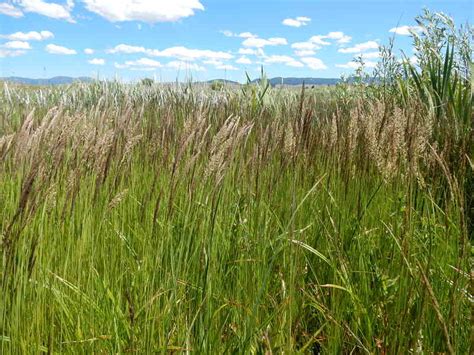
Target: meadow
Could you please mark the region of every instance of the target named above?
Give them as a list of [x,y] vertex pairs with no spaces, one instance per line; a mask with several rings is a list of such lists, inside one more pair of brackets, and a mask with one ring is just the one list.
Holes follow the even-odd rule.
[[180,84],[100,82],[53,87],[28,87],[4,83],[0,98],[0,238],[1,242],[0,353],[272,353],[468,354],[474,340],[471,321],[474,310],[472,260],[474,213],[474,152],[471,77],[471,29],[456,28],[448,18],[427,12],[417,19],[426,30],[413,38],[418,63],[396,57],[390,44],[381,48],[380,64],[372,81],[360,68],[351,80],[333,87],[299,88],[270,88],[265,79],[239,87]]

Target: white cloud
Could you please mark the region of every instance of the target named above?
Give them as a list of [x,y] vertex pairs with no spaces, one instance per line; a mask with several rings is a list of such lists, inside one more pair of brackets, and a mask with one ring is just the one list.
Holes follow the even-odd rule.
[[234,35],[234,33],[228,30],[222,30],[220,31],[224,36],[229,37],[233,37]]
[[186,17],[193,16],[196,10],[204,10],[204,7],[199,0],[119,0],[83,0],[87,9],[113,22],[130,21],[141,21],[149,23],[164,22],[174,22]]
[[19,0],[19,4],[25,12],[30,12],[35,13],[52,18],[58,19],[65,20],[69,22],[75,22],[71,16],[71,12],[74,6],[73,0],[67,0],[65,5],[62,5],[55,3],[46,2],[42,0]]
[[298,17],[294,18],[288,18],[283,20],[282,23],[284,25],[294,27],[298,27],[305,26],[312,20],[308,17]]
[[214,59],[209,59],[211,60],[206,60],[202,62],[205,64],[207,64],[215,66],[222,65],[223,63],[222,61]]
[[107,52],[113,54],[121,53],[126,54],[142,53],[151,56],[177,58],[181,60],[188,60],[190,61],[198,59],[206,59],[225,60],[232,59],[233,55],[227,52],[207,50],[195,49],[191,49],[181,46],[167,48],[163,50],[153,49],[149,49],[139,46],[133,46],[124,44],[120,44],[113,48],[108,50]]
[[241,64],[252,64],[252,62],[249,58],[245,56],[241,56],[240,58],[236,60],[236,63]]
[[[157,68],[162,67],[161,63],[155,60],[154,60],[147,58],[142,58],[135,61],[132,61],[133,65],[142,66],[154,67]],[[129,63],[131,62],[126,62]]]
[[22,32],[17,32],[7,35],[0,35],[0,37],[8,39],[14,41],[34,41],[32,40],[40,41],[53,38],[54,36],[52,32],[48,31],[42,31],[38,32],[34,31],[31,31],[26,33]]
[[257,37],[257,35],[255,35],[250,32],[233,33],[232,31],[226,30],[222,30],[224,31],[220,31],[224,36],[228,37],[232,37],[247,38]]
[[[352,61],[344,64],[336,64],[336,67],[347,69],[354,69],[354,70],[360,67],[360,64],[356,62]],[[364,66],[367,68],[374,68],[377,64],[376,62],[370,61],[364,61]]]
[[291,45],[292,48],[299,50],[312,50],[321,49],[321,47],[316,44],[312,42],[308,41],[309,42],[296,42]]
[[321,47],[313,42],[308,41],[306,42],[296,42],[291,45],[292,48],[295,49],[295,55],[302,57],[303,56],[310,56],[314,55],[316,50],[321,49]]
[[195,63],[190,63],[183,61],[172,61],[166,64],[167,67],[172,68],[178,70],[185,70],[202,71],[207,70],[203,67]]
[[327,38],[327,36],[323,35],[315,35],[317,36],[312,36],[309,40],[309,42],[322,46],[326,46],[331,44],[330,42],[326,41],[323,40]]
[[103,65],[105,64],[105,60],[103,59],[98,58],[94,58],[90,60],[88,60],[89,65],[90,64],[95,65]]
[[46,51],[51,54],[68,55],[74,55],[78,53],[75,50],[71,49],[61,46],[53,44],[48,44],[45,48]]
[[16,18],[19,18],[24,16],[23,12],[19,9],[8,3],[0,3],[0,14],[1,14]]
[[357,57],[361,57],[365,59],[373,59],[381,57],[379,52],[370,52],[368,53],[361,53],[356,56]]
[[250,38],[257,37],[257,35],[255,35],[250,32],[243,32],[237,35],[237,36],[241,38]]
[[94,54],[94,50],[89,48],[85,48],[87,49],[84,49],[84,53],[88,55]]
[[390,29],[389,32],[394,33],[400,35],[408,36],[412,34],[412,32],[418,32],[422,31],[422,27],[418,26],[408,26],[404,25],[406,26],[395,27]]
[[147,50],[143,47],[139,46],[133,46],[124,44],[120,44],[111,49],[107,50],[108,53],[115,54],[119,53],[126,54],[145,53],[146,51]]
[[216,69],[222,70],[226,70],[233,71],[239,70],[238,68],[230,64],[221,64],[223,65],[216,66]]
[[302,67],[305,65],[304,64],[289,56],[283,55],[273,55],[265,58],[265,63],[270,64],[283,64],[288,66],[297,67]]
[[262,48],[266,46],[271,46],[284,45],[288,44],[286,39],[277,37],[266,39],[255,37],[252,37],[245,39],[242,43],[243,46],[248,47]]
[[373,41],[367,41],[369,42],[360,43],[355,45],[355,46],[347,48],[342,48],[338,50],[341,53],[358,53],[366,51],[372,49],[378,49],[379,46],[377,42]]
[[337,43],[342,44],[349,43],[352,39],[353,38],[349,36],[340,31],[335,31],[337,32],[329,32],[326,36],[326,38],[336,40]]
[[22,55],[26,53],[26,51],[24,50],[14,50],[4,49],[0,49],[0,58],[9,57],[14,57]]
[[140,58],[140,59],[132,61],[127,61],[123,64],[121,64],[115,63],[115,67],[119,69],[127,69],[144,71],[149,70],[155,70],[158,68],[160,68],[164,66],[159,62],[158,61],[147,58]]
[[327,67],[321,59],[313,57],[303,57],[305,58],[301,58],[301,61],[307,65],[310,69],[317,70],[322,70],[327,69]]
[[297,50],[293,53],[297,56],[302,57],[306,57],[315,55],[317,53],[313,50]]
[[203,61],[204,64],[213,65],[216,69],[227,70],[237,70],[239,69],[229,64],[223,63],[222,61],[214,59],[209,59],[211,60],[207,60]]
[[263,56],[265,55],[263,49],[261,48],[254,49],[250,48],[240,48],[238,52],[239,54],[244,55],[248,55]]
[[332,44],[330,40],[334,41],[338,44],[344,44],[350,42],[353,38],[349,36],[340,31],[336,31],[334,32],[330,32],[325,35],[315,35],[311,37],[308,41],[302,42],[297,42],[292,44],[292,48],[299,50],[310,50],[314,51],[322,48],[322,46],[328,46]]
[[12,49],[17,49],[24,50],[31,49],[31,47],[29,43],[28,42],[20,41],[9,41],[2,45],[3,48]]

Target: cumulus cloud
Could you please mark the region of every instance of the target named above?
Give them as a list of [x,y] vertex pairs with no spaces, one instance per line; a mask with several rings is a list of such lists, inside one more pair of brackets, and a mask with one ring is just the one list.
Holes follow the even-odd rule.
[[242,45],[246,47],[262,48],[266,46],[270,46],[287,45],[288,43],[286,39],[285,38],[275,37],[266,39],[255,37],[249,37],[242,42]]
[[115,67],[119,69],[127,69],[143,71],[152,70],[163,67],[163,65],[159,62],[155,60],[153,60],[149,58],[139,58],[141,59],[131,61],[127,61],[123,64],[121,64],[115,63]]
[[26,51],[24,50],[19,50],[1,49],[0,47],[0,58],[10,57],[14,57],[22,55],[26,53]]
[[11,34],[5,35],[0,35],[0,37],[8,39],[14,41],[40,41],[53,38],[54,36],[52,32],[48,31],[42,31],[38,32],[34,31],[23,33],[25,32],[16,32]]
[[245,56],[242,56],[236,60],[236,63],[240,64],[249,65],[247,64],[252,64],[252,62],[249,58]]
[[314,55],[316,50],[321,49],[321,46],[309,41],[306,42],[296,42],[291,45],[292,48],[295,49],[295,55],[302,57],[303,56],[310,56]]
[[422,27],[418,26],[408,26],[404,25],[406,26],[401,26],[392,28],[388,31],[399,35],[409,36],[414,32],[418,32],[422,31]]
[[223,64],[223,62],[219,60],[213,59],[209,59],[211,60],[206,60],[202,62],[205,64],[213,65],[215,66]]
[[263,56],[265,55],[263,49],[261,48],[254,49],[252,48],[240,48],[238,52],[239,54],[244,55],[248,55]]
[[272,55],[265,58],[264,62],[268,64],[282,64],[293,67],[302,67],[305,65],[304,64],[297,60],[289,56],[283,55]]
[[232,31],[226,30],[221,30],[220,33],[222,33],[224,36],[229,37],[234,37],[234,33]]
[[284,25],[294,27],[298,27],[305,26],[312,20],[308,17],[298,17],[294,18],[288,18],[283,20],[282,23]]
[[0,3],[0,14],[1,14],[16,18],[19,18],[24,16],[23,12],[19,9],[8,3]]
[[321,47],[313,42],[309,41],[305,42],[296,42],[291,45],[292,48],[299,50],[313,50],[320,49]]
[[66,55],[74,55],[78,53],[75,50],[71,49],[61,46],[53,44],[48,44],[45,48],[46,51],[51,54]]
[[220,31],[224,36],[228,37],[232,37],[247,38],[258,37],[250,32],[247,32],[235,33],[231,31],[227,30],[222,30],[224,31]]
[[224,70],[234,71],[238,70],[238,68],[230,64],[223,64],[215,67],[217,68],[215,69]]
[[62,5],[55,3],[46,2],[42,0],[19,0],[18,4],[22,7],[23,11],[28,12],[35,13],[52,18],[58,19],[65,20],[69,22],[75,22],[71,16],[71,12],[74,6],[73,0],[67,0],[66,4]]
[[135,46],[124,44],[120,44],[109,50],[106,52],[113,54],[121,53],[122,54],[126,54],[145,53],[147,50],[143,47],[139,46]]
[[349,43],[352,39],[352,37],[344,34],[344,33],[340,31],[337,31],[333,32],[329,32],[324,38],[336,40],[337,43],[340,44],[344,44]]
[[94,58],[90,60],[88,60],[89,65],[90,64],[95,65],[103,65],[105,64],[105,60],[103,59],[98,58]]
[[183,61],[172,61],[168,63],[167,62],[166,66],[177,70],[182,70],[201,71],[205,71],[206,69],[202,66],[199,65],[195,63],[191,63]]
[[[356,62],[352,61],[344,64],[336,64],[336,67],[347,69],[351,69],[355,70],[355,69],[359,68],[360,64]],[[377,64],[376,62],[372,61],[364,61],[364,66],[367,68],[374,68]]]
[[309,40],[309,42],[313,43],[317,45],[323,46],[327,46],[331,44],[330,42],[323,40],[327,38],[327,36],[325,35],[314,35],[316,36],[312,36]]
[[219,60],[213,59],[209,59],[211,60],[206,60],[202,62],[205,64],[211,65],[213,66],[217,69],[224,70],[237,70],[239,69],[235,67],[230,64],[227,64]]
[[328,46],[335,42],[335,43],[340,44],[344,44],[350,42],[353,38],[349,36],[340,31],[336,31],[334,32],[330,32],[325,35],[315,35],[310,38],[306,41],[302,42],[296,42],[291,45],[292,48],[295,49],[295,55],[302,57],[306,56],[307,57],[315,55],[315,51],[320,49],[324,46]]
[[195,10],[204,10],[204,7],[199,0],[107,0],[83,0],[87,9],[112,22],[133,21],[141,21],[149,23],[164,22],[174,22],[187,17],[194,15]]
[[27,50],[32,48],[28,42],[20,41],[9,41],[2,45],[3,48],[12,49]]
[[315,55],[317,53],[313,50],[295,50],[294,53],[295,55],[300,57],[311,56]]
[[207,50],[197,49],[191,49],[181,46],[172,47],[162,50],[154,49],[150,49],[140,46],[133,46],[124,44],[120,44],[115,47],[107,51],[108,53],[115,54],[119,53],[126,54],[142,53],[150,56],[159,57],[167,57],[190,61],[200,59],[208,60],[212,59],[219,60],[233,59],[233,55],[227,52]]
[[327,69],[327,67],[321,59],[313,57],[303,57],[305,58],[301,58],[301,61],[307,65],[310,69],[315,70],[323,70]]
[[85,50],[84,48],[84,53],[88,55],[94,54],[94,50],[90,48],[86,48]]
[[243,38],[247,38],[258,37],[250,32],[243,32],[238,34],[238,37]]
[[360,43],[355,45],[355,46],[347,48],[340,48],[338,51],[341,53],[359,53],[364,52],[368,50],[374,49],[378,49],[379,46],[377,42],[373,41],[367,41],[369,42]]
[[320,35],[312,36],[309,41],[319,45],[330,45],[331,43],[324,40],[333,40],[337,43],[340,44],[344,44],[349,43],[352,39],[353,38],[349,36],[340,31],[336,31],[332,32],[327,33],[329,34],[324,35]]
[[355,57],[362,57],[364,59],[375,59],[380,57],[380,53],[378,52],[370,52],[368,53],[360,53]]

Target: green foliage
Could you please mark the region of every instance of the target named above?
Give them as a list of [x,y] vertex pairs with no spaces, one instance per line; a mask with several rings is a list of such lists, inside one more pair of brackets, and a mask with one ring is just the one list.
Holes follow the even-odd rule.
[[144,78],[140,81],[141,85],[146,86],[152,86],[154,84],[154,80],[150,78]]
[[256,114],[262,110],[265,104],[265,97],[270,87],[270,84],[262,65],[261,70],[260,77],[255,84],[246,72],[247,83],[242,87],[242,94],[251,102],[252,112],[254,114]]
[[224,84],[223,82],[218,80],[214,80],[213,82],[212,80],[211,86],[210,84],[211,90],[216,91],[220,91],[224,88]]

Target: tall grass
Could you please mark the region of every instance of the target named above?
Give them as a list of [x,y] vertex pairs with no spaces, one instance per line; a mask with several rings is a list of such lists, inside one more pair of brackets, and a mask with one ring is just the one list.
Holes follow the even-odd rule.
[[[257,86],[247,85],[240,90],[224,87],[214,90],[197,86],[126,85],[114,82],[35,89],[5,85],[0,97],[0,230],[2,257],[0,317],[0,353],[152,353],[156,352],[239,353],[469,353],[472,340],[470,320],[473,307],[470,241],[473,236],[473,167],[472,100],[469,76],[462,73],[455,40],[448,40],[434,56],[428,49],[417,65],[406,63],[382,71],[384,80],[315,90],[271,89],[263,81]],[[432,41],[427,30],[414,44]],[[426,26],[435,21],[425,13]]]

